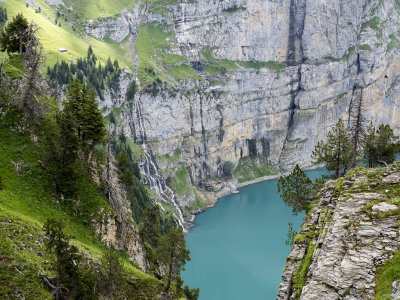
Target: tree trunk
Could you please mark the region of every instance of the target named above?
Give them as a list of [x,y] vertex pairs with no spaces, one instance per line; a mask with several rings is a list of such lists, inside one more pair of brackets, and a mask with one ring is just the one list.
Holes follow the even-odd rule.
[[20,29],[19,36],[19,54],[22,55],[23,53],[22,37],[22,29]]
[[169,265],[169,269],[167,285],[166,284],[165,292],[168,292],[171,284],[172,274],[174,258],[174,251],[172,251],[171,254],[171,260]]

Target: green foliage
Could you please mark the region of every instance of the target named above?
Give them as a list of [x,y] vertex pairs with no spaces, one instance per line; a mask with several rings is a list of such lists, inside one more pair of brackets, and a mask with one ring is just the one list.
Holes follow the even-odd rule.
[[345,126],[343,120],[339,119],[335,126],[332,130],[328,132],[327,139],[326,143],[319,141],[315,147],[314,151],[312,152],[312,156],[315,164],[325,164],[327,171],[333,171],[332,175],[331,177],[335,179],[345,175],[349,169],[351,165],[352,156],[353,152],[352,148],[352,144],[347,134]]
[[151,247],[156,248],[158,244],[158,239],[160,238],[161,228],[161,224],[160,222],[161,218],[161,214],[158,205],[152,205],[154,206],[149,206],[145,209],[143,213],[143,217],[141,223],[141,232],[144,242],[149,244]]
[[295,296],[296,298],[300,298],[301,292],[303,287],[306,282],[308,277],[307,276],[308,270],[311,264],[313,255],[315,249],[315,245],[310,244],[308,247],[305,257],[304,257],[295,273],[293,280],[293,286],[296,290]]
[[225,161],[223,165],[223,167],[222,171],[224,176],[226,176],[231,177],[233,173],[234,169],[234,165],[233,163],[229,161]]
[[140,182],[140,172],[137,163],[133,162],[132,156],[127,154],[129,153],[125,150],[130,148],[125,147],[121,149],[117,155],[117,167],[119,172],[119,177],[124,186],[127,193],[127,197],[131,204],[131,206],[134,220],[138,223],[143,216],[144,210],[151,204],[151,200],[146,191],[144,187]]
[[45,235],[47,236],[46,245],[47,250],[55,254],[56,259],[54,263],[54,269],[56,270],[55,287],[54,291],[56,299],[66,298],[70,297],[77,298],[81,295],[82,291],[80,287],[82,283],[80,279],[81,275],[79,268],[79,264],[82,258],[78,251],[77,247],[73,245],[70,245],[70,239],[72,238],[64,233],[64,225],[62,220],[56,220],[51,218],[47,220],[44,226]]
[[0,50],[9,54],[18,53],[23,54],[26,50],[26,43],[32,38],[32,34],[29,34],[27,30],[29,26],[27,19],[21,14],[17,14],[5,27],[0,33]]
[[127,287],[127,275],[121,258],[115,248],[112,245],[111,247],[107,247],[102,256],[100,261],[101,265],[99,272],[98,279],[99,292],[103,295],[110,299],[119,299],[123,298],[125,290]]
[[72,62],[68,63],[63,60],[59,63],[57,62],[52,68],[48,67],[47,70],[47,80],[52,87],[56,86],[56,83],[62,87],[71,83],[75,77],[79,79],[82,84],[85,80],[87,83],[87,88],[96,90],[96,95],[103,100],[103,93],[107,86],[108,87],[114,89],[114,91],[118,91],[119,85],[120,70],[118,61],[116,59],[113,64],[109,57],[104,67],[94,53],[92,47],[89,47],[87,57],[83,58],[78,58],[76,63]]
[[46,260],[51,260],[51,257],[47,255],[43,243],[43,238],[39,235],[37,226],[30,224],[30,226],[20,220],[5,212],[0,203],[0,299],[17,299],[22,295],[27,299],[51,299],[51,294],[43,285],[37,267],[40,266],[42,271],[47,271],[49,264],[41,264]]
[[291,222],[289,222],[289,227],[287,235],[287,241],[286,239],[285,244],[290,246],[292,249],[293,243],[294,245],[294,240],[297,234],[293,227],[293,223]]
[[367,51],[371,51],[372,50],[370,45],[366,44],[361,45],[359,48],[361,49],[359,50]]
[[8,19],[7,9],[2,7],[0,7],[0,24],[5,23]]
[[11,58],[5,62],[5,63],[2,67],[2,69],[5,73],[7,75],[12,79],[21,79],[24,73],[23,56],[17,55]]
[[127,90],[126,95],[126,99],[129,101],[133,100],[137,91],[137,86],[135,81],[132,81]]
[[64,103],[64,108],[62,112],[65,122],[72,122],[71,134],[80,139],[85,147],[93,148],[98,143],[104,143],[106,136],[106,131],[102,115],[98,108],[98,104],[93,91],[88,89],[86,85],[81,83],[77,78],[68,86],[67,99]]
[[[70,195],[75,195],[78,187],[79,178],[82,178],[82,173],[88,173],[90,167],[87,161],[89,156],[94,153],[93,158],[96,161],[97,154],[94,150],[95,145],[104,143],[106,131],[103,119],[93,92],[87,89],[86,85],[80,83],[77,78],[68,86],[67,99],[64,103],[64,109],[60,112],[56,113],[56,122],[51,117],[43,125],[42,129],[43,143],[46,148],[45,159],[46,165],[54,174],[56,183],[57,191]],[[85,158],[82,162],[79,156],[83,154]]]
[[240,159],[240,160],[238,165],[233,174],[237,178],[239,183],[250,181],[261,177],[273,175],[278,175],[278,170],[273,166],[268,165],[264,163],[262,157],[244,157]]
[[365,141],[364,152],[363,150],[364,161],[367,163],[369,167],[374,167],[380,164],[390,164],[394,162],[395,158],[395,154],[400,151],[400,145],[397,141],[399,137],[394,135],[393,129],[388,125],[381,124],[377,131],[372,123],[368,126]]
[[230,7],[223,10],[223,12],[230,13],[232,13],[240,11],[245,11],[246,9],[246,8],[242,6],[237,6],[235,3],[234,5]]
[[375,293],[376,299],[391,299],[390,295],[392,291],[392,283],[396,280],[400,280],[400,267],[399,269],[400,261],[400,252],[397,252],[391,260],[386,261],[384,265],[378,268],[377,267],[376,282]]
[[301,168],[297,164],[290,175],[285,177],[281,176],[278,181],[277,186],[278,192],[286,204],[292,207],[293,213],[295,215],[303,210],[307,210],[308,206],[312,199],[314,194],[313,184],[312,182]]
[[166,234],[160,237],[158,241],[157,256],[158,261],[163,265],[167,266],[167,283],[165,287],[165,291],[167,294],[170,288],[173,277],[179,277],[181,270],[184,270],[184,265],[186,261],[190,261],[190,251],[186,249],[186,243],[182,229],[183,228],[177,227],[179,228],[170,228]]

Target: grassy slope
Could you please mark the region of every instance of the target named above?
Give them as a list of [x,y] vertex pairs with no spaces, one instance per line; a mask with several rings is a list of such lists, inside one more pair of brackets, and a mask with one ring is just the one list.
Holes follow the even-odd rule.
[[[21,0],[10,0],[0,3],[0,5],[7,8],[9,19],[18,13],[22,13],[30,21],[34,21],[40,28],[39,37],[47,54],[46,65],[54,65],[57,60],[57,56],[61,60],[75,59],[86,56],[89,45],[92,46],[98,58],[104,61],[110,56],[113,59],[118,59],[121,67],[127,67],[133,70],[133,64],[127,47],[114,42],[106,42],[100,41],[91,37],[80,35],[67,26],[62,18],[59,19],[62,25],[60,27],[54,23],[56,18],[55,10],[46,4],[44,0],[37,0],[42,10],[41,13],[35,13],[34,9],[25,5],[25,1]],[[69,50],[67,53],[60,53],[56,50],[60,48],[65,48]]]
[[64,4],[68,7],[74,7],[72,12],[78,21],[87,21],[92,19],[108,17],[112,17],[119,14],[123,9],[132,6],[136,6],[137,0],[81,0],[63,0]]
[[[150,84],[157,78],[172,84],[177,80],[188,78],[196,78],[198,77],[197,73],[188,65],[181,65],[177,66],[173,64],[188,61],[185,57],[178,55],[173,55],[168,53],[175,41],[175,35],[171,29],[164,25],[159,25],[155,26],[147,24],[141,27],[136,40],[135,47],[140,60],[138,76],[143,86]],[[152,69],[154,73],[148,71]]]
[[[40,149],[38,145],[32,142],[28,137],[0,127],[0,172],[5,189],[0,190],[0,247],[0,298],[7,298],[6,294],[17,291],[23,294],[29,299],[45,298],[49,294],[47,290],[42,288],[37,270],[49,273],[49,267],[44,261],[51,259],[45,253],[43,246],[43,233],[41,228],[48,217],[61,218],[67,226],[66,232],[75,237],[73,241],[82,251],[95,258],[100,256],[104,248],[92,231],[77,218],[68,214],[59,207],[56,195],[53,194],[51,186],[47,182],[47,174],[41,167],[40,160]],[[96,191],[97,187],[93,184],[86,182],[81,185],[86,187],[80,192],[82,201],[95,201],[103,203],[104,207],[110,207],[105,199]],[[152,283],[158,281],[152,277],[139,271],[126,258],[126,265],[130,273],[136,277]],[[24,162],[25,167],[22,172],[17,173],[12,162]],[[23,272],[24,276],[18,273],[15,268]]]

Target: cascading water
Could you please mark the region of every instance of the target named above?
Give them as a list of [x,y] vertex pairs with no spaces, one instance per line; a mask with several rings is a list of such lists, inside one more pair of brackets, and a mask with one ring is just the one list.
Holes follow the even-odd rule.
[[[142,140],[142,148],[144,152],[145,156],[144,160],[140,165],[140,169],[142,173],[146,175],[151,189],[157,193],[163,201],[172,205],[178,214],[177,220],[180,226],[184,229],[184,220],[182,212],[176,200],[176,196],[174,193],[166,184],[163,177],[159,174],[157,166],[152,154],[151,150],[148,146],[146,142],[146,136],[143,123],[143,118],[139,99],[135,99],[137,118],[138,123]],[[161,204],[162,209],[164,210]]]
[[[145,156],[144,161],[139,166],[142,174],[146,175],[151,190],[152,190],[165,202],[173,206],[178,215],[174,214],[177,221],[184,231],[185,231],[183,214],[177,202],[177,198],[173,191],[167,186],[163,177],[159,174],[157,165],[152,154],[151,148],[148,146],[146,132],[144,126],[144,120],[140,103],[140,96],[137,92],[134,99],[137,121],[139,132],[142,142],[142,146]],[[137,73],[139,62],[136,52],[134,51],[134,47],[132,47],[133,53],[133,58],[135,65],[135,80],[139,91],[140,89],[140,81],[138,80]],[[164,207],[156,201],[152,204],[158,204],[164,212],[165,211]]]

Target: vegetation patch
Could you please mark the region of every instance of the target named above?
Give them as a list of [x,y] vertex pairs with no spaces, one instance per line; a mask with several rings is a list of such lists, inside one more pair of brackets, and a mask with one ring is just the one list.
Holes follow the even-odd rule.
[[239,6],[235,4],[235,5],[232,6],[228,8],[224,9],[223,8],[223,12],[229,13],[233,13],[241,11],[245,11],[247,9],[243,6]]
[[239,183],[250,181],[261,177],[279,174],[279,170],[274,166],[267,165],[259,162],[259,160],[255,157],[245,157],[240,159],[239,163],[237,167],[233,173],[234,177],[237,178]]
[[308,270],[312,262],[313,254],[315,249],[315,245],[311,244],[310,243],[307,249],[306,254],[302,260],[293,278],[293,286],[296,290],[295,297],[299,299],[301,294],[302,290],[302,289],[306,282],[308,277],[307,276]]
[[398,251],[391,260],[386,261],[383,266],[377,268],[376,279],[375,295],[375,299],[383,300],[384,299],[391,299],[392,285],[393,282],[400,279],[400,251]]
[[[9,20],[18,13],[23,13],[28,20],[36,23],[40,28],[39,33],[39,37],[46,53],[46,66],[53,66],[59,60],[76,60],[81,57],[85,57],[87,48],[91,45],[95,51],[98,58],[104,63],[107,61],[108,57],[119,60],[121,67],[126,67],[133,71],[133,64],[130,55],[129,47],[123,47],[122,45],[112,41],[100,41],[91,37],[82,38],[81,34],[85,34],[75,28],[75,30],[66,24],[61,26],[54,22],[57,17],[57,13],[54,7],[49,6],[45,1],[37,0],[41,8],[41,12],[36,14],[35,8],[27,7],[24,0],[9,0],[5,2],[0,2],[0,6],[7,9]],[[91,5],[103,5],[102,3],[107,2],[111,5],[112,1],[108,0],[94,1],[96,0],[84,1],[71,0],[67,2],[77,2],[74,4]],[[69,51],[65,53],[60,53],[57,49],[64,48]],[[119,3],[126,3],[131,2],[127,0],[118,0]],[[89,9],[96,13],[97,9]],[[118,3],[112,8],[118,7]],[[42,70],[45,71],[45,65]]]

